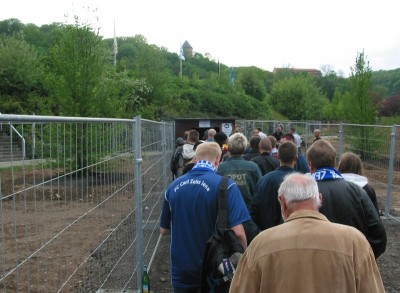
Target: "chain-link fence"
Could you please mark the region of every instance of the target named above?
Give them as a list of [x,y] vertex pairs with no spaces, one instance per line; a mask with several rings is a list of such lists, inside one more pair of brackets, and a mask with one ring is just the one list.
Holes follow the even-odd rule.
[[305,153],[314,140],[314,129],[320,129],[323,139],[327,140],[336,148],[338,155],[338,163],[343,153],[350,151],[359,155],[365,166],[366,175],[373,184],[380,198],[381,206],[385,216],[400,221],[400,125],[391,126],[371,125],[339,124],[327,124],[316,121],[310,122],[288,121],[256,121],[242,120],[236,122],[247,137],[250,138],[254,128],[260,127],[265,134],[272,134],[279,124],[282,128],[284,133],[289,132],[290,128],[294,127],[303,140],[303,144],[302,148]]
[[143,264],[150,264],[159,241],[159,222],[164,192],[170,179],[169,164],[173,146],[173,124],[143,120],[137,117],[133,120],[4,115],[0,115],[0,268],[0,292],[104,292],[108,290],[129,291],[139,289]]
[[[169,162],[174,146],[174,124],[157,122],[140,119],[103,119],[10,115],[0,115],[0,292],[129,292],[140,288],[142,267],[145,262],[150,267],[159,242],[159,218],[161,213],[164,191],[171,180]],[[237,121],[243,132],[250,138],[253,128],[260,127],[265,134],[272,134],[279,124],[286,133],[293,126],[302,137],[304,153],[313,141],[313,133],[316,128],[321,130],[323,139],[329,140],[337,150],[339,159],[344,152],[351,151],[360,155],[366,166],[367,176],[373,183],[386,216],[400,221],[400,159],[399,126],[372,126],[344,124],[324,124],[319,122]]]

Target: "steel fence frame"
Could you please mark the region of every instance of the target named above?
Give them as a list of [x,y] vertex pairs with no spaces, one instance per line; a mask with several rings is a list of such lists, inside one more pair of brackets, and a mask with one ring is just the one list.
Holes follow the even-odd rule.
[[150,267],[159,242],[159,217],[161,213],[164,191],[171,179],[168,163],[174,147],[173,123],[149,121],[136,116],[133,120],[119,119],[8,115],[0,114],[0,129],[5,132],[10,154],[6,161],[0,159],[0,244],[0,287],[2,292],[104,292],[109,289],[123,291],[140,290],[142,270],[144,262]]
[[[386,185],[386,200],[384,206],[384,213],[386,217],[400,222],[400,185],[397,180],[394,184],[393,179],[400,177],[400,125],[389,126],[379,125],[363,125],[340,123],[324,123],[320,121],[285,121],[269,120],[265,121],[253,120],[238,120],[236,122],[249,140],[251,136],[253,128],[259,127],[267,134],[272,134],[278,125],[281,125],[284,133],[289,132],[290,127],[295,127],[297,132],[303,139],[303,149],[305,153],[314,139],[314,129],[320,129],[324,139],[329,140],[336,149],[338,153],[337,163],[339,162],[344,152],[351,151],[361,156],[370,174],[378,170],[383,171],[387,171],[385,179],[378,180],[369,174],[367,174],[370,180],[381,183]],[[395,205],[393,202],[393,189],[397,189]]]
[[[0,114],[0,130],[5,132],[10,155],[5,163],[0,159],[0,290],[7,292],[103,292],[109,290],[140,290],[143,263],[151,265],[160,240],[159,224],[164,192],[172,178],[169,169],[169,161],[174,148],[174,123],[158,122],[142,119],[138,116],[133,119],[119,119],[8,115]],[[399,142],[400,126],[388,126],[344,124],[329,124],[320,122],[240,120],[236,122],[249,139],[254,128],[259,127],[267,134],[271,134],[280,123],[285,131],[294,126],[303,139],[305,152],[312,142],[314,129],[321,129],[323,138],[329,140],[338,149],[338,160],[347,149],[366,157],[369,172],[387,170],[387,181],[381,183],[387,186],[385,217],[399,221],[397,206],[400,198],[393,199],[393,188],[400,188],[392,181],[400,171]]]

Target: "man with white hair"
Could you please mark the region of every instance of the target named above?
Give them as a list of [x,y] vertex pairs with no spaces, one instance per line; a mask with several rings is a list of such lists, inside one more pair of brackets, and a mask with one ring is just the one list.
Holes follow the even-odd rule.
[[255,238],[246,251],[239,264],[230,288],[230,293],[281,292],[289,293],[296,292],[314,293],[319,292],[349,292],[385,292],[380,274],[371,247],[361,232],[350,226],[332,223],[318,211],[321,205],[322,197],[318,190],[318,186],[313,177],[307,174],[292,173],[286,177],[279,189],[279,199],[281,206],[281,210],[285,223],[264,231]]

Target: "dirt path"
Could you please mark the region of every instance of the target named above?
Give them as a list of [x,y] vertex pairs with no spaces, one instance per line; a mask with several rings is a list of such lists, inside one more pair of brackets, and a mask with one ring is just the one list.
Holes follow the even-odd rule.
[[[386,251],[377,261],[384,285],[387,293],[400,293],[400,247],[399,249],[400,241],[400,223],[393,220],[384,220],[384,224],[387,232],[388,240]],[[170,276],[169,245],[170,237],[162,237],[159,249],[151,267],[150,278],[152,286],[152,291],[160,293],[173,293]]]

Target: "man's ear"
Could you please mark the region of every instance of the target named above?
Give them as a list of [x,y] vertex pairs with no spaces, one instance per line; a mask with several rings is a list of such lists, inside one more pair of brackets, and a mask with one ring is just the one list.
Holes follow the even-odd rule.
[[221,156],[218,156],[214,162],[213,161],[215,169],[217,169],[220,163],[220,160]]
[[279,195],[278,197],[281,207],[282,211],[286,211],[287,209],[287,205],[286,200],[283,195]]
[[309,167],[310,167],[310,171],[311,173],[315,173],[316,169],[312,162],[310,161],[308,161]]

